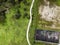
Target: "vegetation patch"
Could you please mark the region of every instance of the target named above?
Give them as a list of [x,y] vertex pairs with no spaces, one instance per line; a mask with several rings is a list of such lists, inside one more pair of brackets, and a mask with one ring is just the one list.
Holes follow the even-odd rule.
[[[7,12],[2,13],[2,11],[1,9],[0,16],[0,22],[7,21],[3,23],[5,23],[3,26],[1,22],[0,27],[0,45],[28,45],[26,38],[26,34],[28,22],[29,22],[29,18],[27,18],[27,17],[31,16],[29,15],[30,11],[29,13],[30,5],[32,0],[25,0],[26,1],[26,5],[24,2],[24,0],[5,0],[6,1],[0,0],[1,3],[0,4],[1,4],[0,7],[4,7],[2,8],[7,10],[5,11]],[[27,5],[28,2],[29,5]],[[24,16],[25,18],[23,18]],[[18,2],[19,2],[19,3],[18,4]],[[3,10],[3,11],[4,11],[5,10]],[[28,16],[25,16],[26,15]],[[23,28],[22,29],[22,27],[23,27]]]

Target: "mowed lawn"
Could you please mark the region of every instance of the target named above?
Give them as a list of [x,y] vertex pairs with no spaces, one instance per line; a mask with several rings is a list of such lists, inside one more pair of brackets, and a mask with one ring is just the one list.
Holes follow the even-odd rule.
[[[6,21],[4,25],[0,24],[0,45],[28,45],[26,38],[27,24],[28,26],[29,19],[27,17],[23,18],[24,14],[27,13],[29,17],[29,11],[31,3],[31,0],[26,0],[29,4],[30,5],[25,5],[22,1],[20,4],[20,8],[19,9],[21,16],[19,19],[15,19],[12,17],[16,14],[18,7],[17,6],[15,7],[13,6],[6,15]],[[24,8],[28,9],[26,10],[28,11],[24,11]]]

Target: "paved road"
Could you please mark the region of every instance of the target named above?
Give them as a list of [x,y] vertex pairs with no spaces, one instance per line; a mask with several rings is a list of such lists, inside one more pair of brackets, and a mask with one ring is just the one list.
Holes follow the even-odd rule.
[[28,45],[32,45],[31,44],[29,40],[29,30],[31,25],[32,19],[32,8],[35,0],[32,0],[32,1],[30,9],[30,18],[29,23],[27,29],[26,37],[27,39]]

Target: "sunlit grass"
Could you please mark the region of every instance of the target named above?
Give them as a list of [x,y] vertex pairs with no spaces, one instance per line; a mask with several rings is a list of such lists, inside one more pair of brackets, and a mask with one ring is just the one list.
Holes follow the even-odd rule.
[[[29,9],[31,7],[26,5],[25,5],[22,1],[20,5],[21,7],[20,6],[19,10],[21,14],[21,16],[18,20],[13,18],[13,15],[15,15],[17,11],[18,8],[13,6],[10,10],[9,8],[9,11],[6,15],[7,19],[6,17],[6,21],[4,25],[0,25],[0,45],[28,45],[26,38],[27,24],[28,26],[29,19],[25,18],[23,18],[23,16],[25,12],[24,11],[24,7],[27,7]],[[26,12],[29,14],[29,10]],[[28,1],[30,0],[26,0]],[[29,1],[31,2],[31,0]],[[30,3],[30,4],[31,4],[32,3]]]

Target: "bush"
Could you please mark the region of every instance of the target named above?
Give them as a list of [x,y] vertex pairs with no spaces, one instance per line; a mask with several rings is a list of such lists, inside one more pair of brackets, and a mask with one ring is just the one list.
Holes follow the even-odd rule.
[[21,16],[19,9],[16,14],[15,13],[14,18],[19,19]]
[[8,2],[12,3],[14,6],[16,4],[15,0],[9,0]]
[[0,23],[4,23],[6,21],[5,18],[6,20],[5,10],[1,12],[0,13]]

